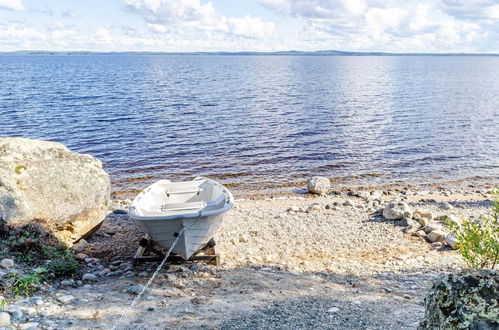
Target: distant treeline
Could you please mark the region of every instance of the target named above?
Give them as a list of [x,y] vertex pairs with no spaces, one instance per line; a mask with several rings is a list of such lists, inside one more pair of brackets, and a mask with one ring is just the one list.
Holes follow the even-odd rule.
[[352,52],[332,50],[322,50],[318,51],[286,51],[264,52],[253,52],[249,51],[241,52],[103,52],[81,51],[26,51],[4,52],[0,52],[0,55],[84,55],[211,55],[234,56],[499,56],[499,54],[475,53],[398,53],[376,52]]

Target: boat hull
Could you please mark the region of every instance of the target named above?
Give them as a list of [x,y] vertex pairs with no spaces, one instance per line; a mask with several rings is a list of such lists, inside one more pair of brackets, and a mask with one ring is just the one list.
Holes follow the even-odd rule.
[[176,235],[184,228],[186,229],[179,238],[172,251],[174,254],[178,255],[187,260],[195,253],[206,246],[210,240],[214,237],[225,215],[224,213],[214,215],[176,219],[148,221],[141,220],[141,222],[145,230],[154,241],[166,249],[170,249],[176,238]]

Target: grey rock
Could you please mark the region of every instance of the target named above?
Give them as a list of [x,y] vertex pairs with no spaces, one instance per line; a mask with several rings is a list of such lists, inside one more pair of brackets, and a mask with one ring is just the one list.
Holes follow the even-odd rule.
[[418,327],[419,330],[430,329],[469,329],[482,330],[499,329],[499,272],[495,271],[475,271],[471,273],[465,273],[451,274],[446,276],[434,284],[431,289],[425,300],[425,317]]
[[317,212],[321,211],[321,206],[319,204],[315,203],[311,205],[307,208],[307,213]]
[[78,242],[73,245],[73,248],[74,250],[77,254],[82,252],[89,244],[85,239],[80,239]]
[[75,297],[71,295],[64,295],[57,298],[57,299],[60,303],[64,304],[67,304],[71,302],[75,299]]
[[19,310],[16,310],[11,313],[11,315],[12,319],[16,321],[20,321],[23,317],[24,316],[23,312]]
[[87,273],[82,276],[82,281],[92,282],[97,281],[97,276],[93,274]]
[[307,180],[307,187],[309,192],[322,195],[327,193],[330,189],[330,181],[328,178],[324,177],[320,177],[316,176],[318,177],[314,177]]
[[457,249],[456,243],[458,243],[458,240],[455,234],[456,233],[451,232],[445,237],[445,241],[447,245],[453,249]]
[[447,234],[445,231],[436,229],[438,230],[434,230],[427,234],[426,238],[430,243],[439,242],[444,242],[447,235]]
[[454,207],[450,204],[446,202],[444,202],[440,204],[439,207],[441,209],[445,210],[449,210],[453,208]]
[[342,204],[345,206],[352,206],[355,205],[351,202],[353,201],[347,200]]
[[8,269],[13,267],[14,265],[14,261],[11,259],[6,259],[8,258],[1,260],[0,262],[0,266],[3,268]]
[[48,222],[48,229],[53,228],[53,234],[60,240],[66,243],[71,244],[92,230],[103,221],[108,211],[108,203],[110,195],[110,181],[109,176],[102,168],[101,162],[92,156],[72,152],[60,143],[20,138],[0,138],[0,218],[10,224],[21,223],[27,220],[41,218]]
[[140,294],[144,288],[144,286],[140,284],[138,284],[130,286],[127,290],[128,293],[136,295]]
[[383,215],[386,219],[393,220],[399,220],[410,214],[411,211],[407,203],[399,201],[392,201],[385,207],[383,211]]

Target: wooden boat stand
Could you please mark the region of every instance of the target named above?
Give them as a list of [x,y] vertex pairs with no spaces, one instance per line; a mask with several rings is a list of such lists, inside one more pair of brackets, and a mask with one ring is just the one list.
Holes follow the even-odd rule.
[[[148,234],[145,234],[139,243],[139,247],[137,250],[133,259],[133,265],[145,262],[160,262],[165,258],[165,254],[156,248],[157,244],[152,240]],[[219,256],[216,252],[215,248],[216,244],[214,240],[215,239],[211,239],[204,248],[201,249],[188,259],[188,261],[209,261],[217,265],[219,264]],[[174,263],[180,263],[186,261],[181,257],[173,253],[167,258],[167,262]],[[150,253],[155,254],[150,256]]]

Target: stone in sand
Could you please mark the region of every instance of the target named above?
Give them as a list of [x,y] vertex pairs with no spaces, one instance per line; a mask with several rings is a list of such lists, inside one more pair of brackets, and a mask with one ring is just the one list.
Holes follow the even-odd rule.
[[445,237],[447,236],[447,233],[442,230],[437,230],[439,229],[431,231],[426,237],[427,239],[430,243],[439,242],[441,242],[445,241]]
[[110,180],[108,175],[102,168],[101,162],[92,156],[73,152],[60,143],[20,138],[0,138],[0,219],[11,225],[37,219],[43,219],[49,228],[60,241],[70,244],[87,234],[101,224],[108,211],[108,203],[110,195]]
[[458,240],[455,234],[456,233],[451,232],[445,237],[445,241],[447,245],[453,249],[457,249],[456,243],[457,245],[458,241]]
[[383,215],[386,219],[393,220],[399,220],[409,215],[411,211],[407,203],[399,201],[392,201],[385,207],[383,211]]
[[322,195],[327,193],[330,189],[330,181],[328,178],[324,177],[314,177],[307,180],[307,187],[309,192]]

